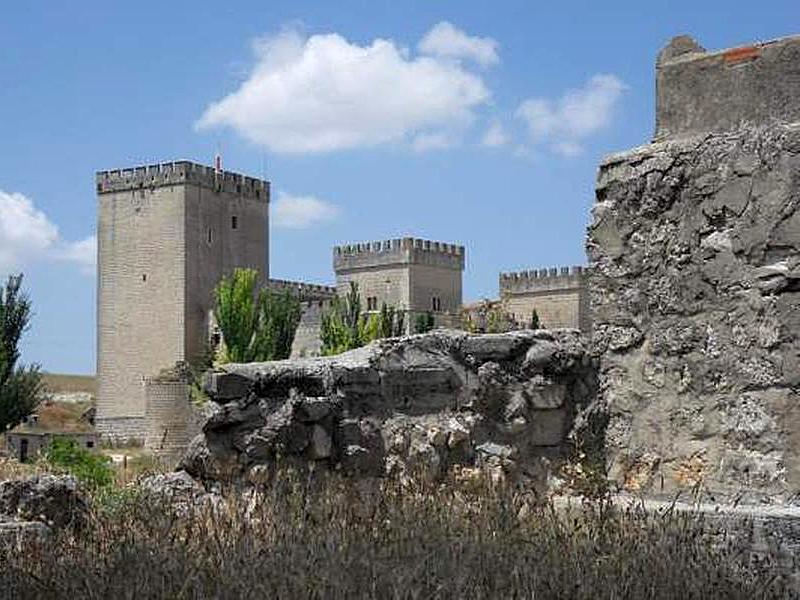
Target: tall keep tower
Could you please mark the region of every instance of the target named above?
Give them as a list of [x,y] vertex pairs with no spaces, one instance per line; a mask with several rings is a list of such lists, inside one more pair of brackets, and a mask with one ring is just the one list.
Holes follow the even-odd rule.
[[144,437],[145,380],[182,360],[191,360],[201,355],[207,344],[213,289],[222,276],[239,267],[258,269],[265,282],[268,277],[268,224],[269,182],[184,161],[96,173],[98,202],[97,427],[105,436],[118,439]]
[[343,294],[347,292],[351,281],[358,283],[364,309],[370,311],[379,310],[383,303],[405,311],[407,328],[411,328],[416,315],[429,312],[433,314],[437,326],[455,326],[459,321],[462,298],[462,274],[465,263],[465,251],[463,246],[411,238],[404,238],[334,247],[333,258],[338,293]]

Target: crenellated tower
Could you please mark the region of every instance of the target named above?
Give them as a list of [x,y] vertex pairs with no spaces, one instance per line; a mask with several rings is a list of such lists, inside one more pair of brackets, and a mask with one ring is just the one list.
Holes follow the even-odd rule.
[[388,240],[336,246],[333,252],[333,262],[339,294],[347,292],[351,281],[356,282],[359,286],[364,307],[369,311],[379,310],[383,302],[406,312],[406,324],[410,329],[417,314],[432,312],[437,325],[452,326],[458,323],[462,300],[462,275],[465,264],[465,250],[463,246],[414,238],[400,238]]
[[100,171],[95,175],[98,201],[97,428],[108,437],[143,439],[145,423],[145,381],[181,361],[191,361],[206,352],[213,289],[222,276],[239,267],[257,269],[265,281],[268,277],[268,207],[270,192],[269,182],[185,161],[179,161],[118,170]]

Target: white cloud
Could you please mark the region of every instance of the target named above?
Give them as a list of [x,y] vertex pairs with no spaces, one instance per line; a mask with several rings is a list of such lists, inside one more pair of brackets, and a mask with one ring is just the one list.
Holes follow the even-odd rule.
[[481,141],[481,145],[488,147],[498,147],[503,146],[509,143],[510,139],[508,135],[499,121],[493,121],[485,133]]
[[581,142],[591,135],[609,126],[616,106],[627,86],[614,75],[599,74],[592,77],[582,88],[569,91],[556,101],[539,98],[532,98],[524,101],[517,110],[516,115],[525,121],[533,143],[547,144],[552,151],[567,156],[574,156],[582,152]]
[[96,265],[97,247],[97,241],[94,235],[79,241],[62,244],[56,250],[56,258],[77,264],[85,274],[94,274]]
[[497,52],[498,44],[493,38],[470,36],[448,22],[444,21],[435,25],[423,38],[417,46],[420,53],[429,55],[459,59],[470,59],[484,67],[499,63],[499,57]]
[[272,207],[271,221],[274,226],[293,229],[305,229],[335,219],[339,213],[338,207],[312,196],[296,196],[280,192],[278,198]]
[[444,149],[456,145],[456,141],[452,136],[447,133],[441,132],[435,133],[425,133],[417,135],[414,139],[412,145],[413,149],[418,152],[422,152],[431,150]]
[[414,55],[390,40],[377,39],[365,46],[352,43],[337,34],[316,35],[306,38],[293,31],[286,31],[255,43],[256,63],[249,76],[236,91],[209,106],[197,123],[199,129],[221,126],[231,127],[248,139],[273,151],[288,153],[321,152],[378,145],[393,142],[408,142],[426,136],[452,136],[473,122],[476,108],[490,101],[490,94],[481,77],[456,61],[442,56]]
[[94,236],[77,242],[68,242],[61,239],[57,226],[23,194],[0,191],[0,271],[6,272],[37,261],[62,260],[78,264],[84,272],[94,273],[96,243]]

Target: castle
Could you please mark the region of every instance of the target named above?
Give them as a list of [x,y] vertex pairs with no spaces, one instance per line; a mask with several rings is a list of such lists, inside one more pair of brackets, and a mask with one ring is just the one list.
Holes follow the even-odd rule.
[[[189,442],[195,425],[184,374],[170,370],[176,363],[192,361],[206,353],[213,330],[213,290],[221,278],[239,267],[258,270],[263,285],[276,290],[287,290],[299,296],[303,310],[291,356],[311,356],[320,354],[320,319],[333,297],[357,283],[366,311],[378,311],[383,304],[402,310],[409,334],[418,315],[432,315],[436,327],[460,327],[463,303],[462,276],[465,265],[465,247],[453,244],[409,238],[337,246],[332,250],[336,287],[269,278],[269,182],[186,161],[179,161],[96,173],[98,204],[97,428],[109,441],[143,440],[146,446],[179,450]],[[522,323],[536,310],[544,327],[589,328],[584,271],[579,267],[500,275],[500,304]]]

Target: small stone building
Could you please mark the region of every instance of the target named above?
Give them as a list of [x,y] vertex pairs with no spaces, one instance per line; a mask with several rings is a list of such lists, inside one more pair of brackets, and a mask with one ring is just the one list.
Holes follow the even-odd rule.
[[34,429],[26,430],[15,429],[5,434],[6,444],[12,456],[21,462],[27,462],[35,459],[43,453],[51,444],[54,439],[64,438],[74,440],[81,447],[94,451],[99,447],[99,434],[93,431],[89,432],[58,432],[42,431]]
[[48,448],[54,439],[65,438],[73,440],[81,447],[91,450],[99,448],[99,434],[93,429],[94,411],[89,403],[71,402],[66,403],[45,401],[36,412],[28,416],[23,422],[5,434],[6,447],[13,456],[22,462],[35,459]]

